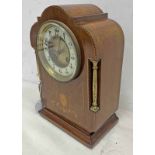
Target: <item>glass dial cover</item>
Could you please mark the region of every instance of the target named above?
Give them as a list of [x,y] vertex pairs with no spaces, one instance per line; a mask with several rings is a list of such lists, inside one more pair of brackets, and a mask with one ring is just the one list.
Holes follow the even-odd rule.
[[59,81],[69,81],[76,77],[79,71],[81,61],[80,50],[78,42],[75,36],[71,30],[63,23],[59,21],[51,20],[46,22],[45,22],[41,27],[38,34],[37,41],[37,47],[38,55],[44,68],[52,77]]

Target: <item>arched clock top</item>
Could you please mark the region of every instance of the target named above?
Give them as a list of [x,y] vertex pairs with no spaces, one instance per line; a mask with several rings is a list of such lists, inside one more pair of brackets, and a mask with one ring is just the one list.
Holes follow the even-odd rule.
[[[86,44],[87,45],[92,46],[93,50],[89,50],[88,53],[93,53],[91,54],[95,55],[96,51],[95,47],[91,33],[93,33],[90,31],[84,26],[93,23],[94,23],[95,26],[95,22],[108,19],[107,18],[107,13],[103,13],[103,12],[101,9],[94,5],[90,4],[81,4],[77,5],[63,5],[59,6],[53,5],[55,6],[50,6],[44,10],[40,17],[38,17],[38,22],[33,25],[31,31],[31,44],[34,49],[36,49],[36,40],[38,31],[42,24],[48,20],[57,20],[62,22],[70,28],[73,32],[75,36],[76,36],[82,50],[83,49],[84,49]],[[79,10],[80,7],[80,12]],[[87,51],[86,49],[85,52]]]

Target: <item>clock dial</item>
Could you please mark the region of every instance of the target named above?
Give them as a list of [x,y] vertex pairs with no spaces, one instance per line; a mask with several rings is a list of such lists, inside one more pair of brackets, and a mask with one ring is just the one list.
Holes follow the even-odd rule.
[[50,20],[42,25],[39,31],[37,41],[37,47],[40,60],[41,60],[42,64],[48,73],[57,80],[60,81],[69,81],[73,79],[78,73],[80,66],[80,49],[76,38],[71,30],[64,24],[60,22],[54,20]]

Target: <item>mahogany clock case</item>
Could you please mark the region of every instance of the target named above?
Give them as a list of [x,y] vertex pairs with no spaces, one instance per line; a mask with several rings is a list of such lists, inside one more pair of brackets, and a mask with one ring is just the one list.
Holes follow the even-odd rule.
[[[43,106],[42,110],[40,112],[45,118],[54,123],[61,128],[81,142],[89,147],[91,147],[110,129],[115,125],[118,119],[115,113],[118,107],[119,100],[120,86],[122,63],[123,59],[124,41],[123,33],[121,27],[114,21],[108,18],[108,15],[95,5],[89,4],[81,4],[77,5],[69,5],[51,6],[45,9],[36,23],[32,26],[30,36],[31,44],[35,51],[41,85],[41,89],[40,93]],[[54,79],[46,72],[39,59],[37,49],[37,34],[42,24],[49,20],[56,20],[63,23],[69,27],[76,37],[80,47],[81,57],[81,63],[80,70],[76,78],[68,82],[60,82]],[[97,82],[97,105],[100,109],[94,113],[90,108],[92,106],[93,86],[92,87],[93,79],[93,72],[92,61],[98,61]]]

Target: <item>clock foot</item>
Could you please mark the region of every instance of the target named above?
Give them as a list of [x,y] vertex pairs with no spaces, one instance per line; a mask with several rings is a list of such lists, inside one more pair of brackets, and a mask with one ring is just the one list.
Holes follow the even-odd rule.
[[102,127],[95,132],[91,133],[83,129],[75,124],[51,111],[46,108],[44,108],[38,112],[45,118],[57,126],[65,131],[70,135],[85,145],[90,148],[94,147],[105,134],[117,123],[118,119],[118,118],[115,113],[101,126]]

